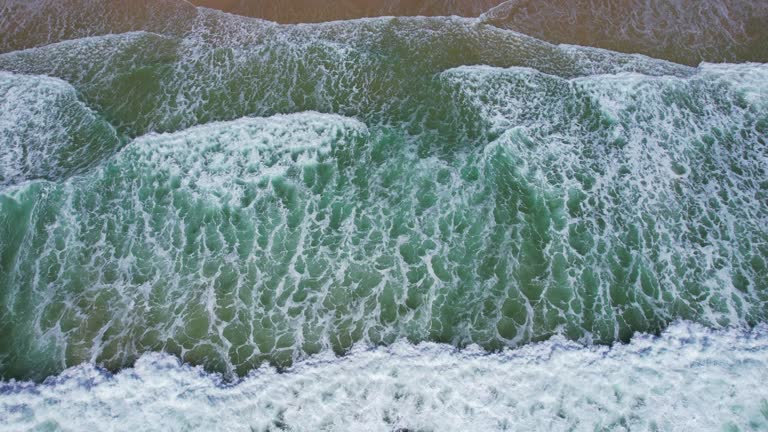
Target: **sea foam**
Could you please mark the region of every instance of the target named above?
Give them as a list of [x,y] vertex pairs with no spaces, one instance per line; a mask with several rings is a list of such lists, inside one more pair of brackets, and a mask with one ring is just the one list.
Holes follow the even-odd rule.
[[762,430],[768,427],[768,403],[763,387],[768,377],[768,327],[762,325],[750,330],[709,330],[694,324],[678,321],[657,337],[637,334],[628,345],[583,346],[560,338],[491,354],[474,347],[459,351],[448,345],[425,343],[413,345],[401,341],[387,348],[356,347],[347,357],[320,354],[281,373],[270,367],[256,369],[243,379],[231,383],[195,367],[180,364],[176,358],[158,353],[143,355],[132,368],[112,374],[89,364],[73,367],[41,384],[11,381],[0,384],[0,431],[47,430],[179,431],[183,430],[240,431],[288,430],[293,431],[372,431],[417,430],[421,431],[508,430],[654,430],[677,431],[704,430]]
[[[354,343],[389,344],[400,338],[493,348],[512,347],[558,334],[583,342],[624,342],[636,331],[658,332],[680,317],[715,327],[762,323],[766,317],[765,227],[768,222],[765,205],[765,108],[760,98],[767,69],[762,65],[703,66],[689,78],[626,73],[567,79],[526,68],[461,67],[443,72],[434,80],[447,106],[427,106],[456,117],[431,140],[415,120],[407,131],[354,118],[308,112],[199,126],[171,134],[146,134],[92,172],[41,189],[15,202],[0,202],[8,232],[24,209],[34,208],[27,233],[3,249],[14,267],[0,275],[9,289],[2,293],[8,312],[0,321],[8,330],[5,361],[8,377],[38,378],[90,360],[121,369],[145,352],[166,351],[209,370],[242,375],[267,360],[283,367],[324,350],[347,351]],[[483,128],[473,137],[455,132],[472,127]]]
[[114,129],[94,111],[78,99],[75,89],[64,81],[51,77],[22,75],[0,72],[0,189],[28,180],[41,179],[57,179],[74,173],[92,164],[118,147],[120,141]]

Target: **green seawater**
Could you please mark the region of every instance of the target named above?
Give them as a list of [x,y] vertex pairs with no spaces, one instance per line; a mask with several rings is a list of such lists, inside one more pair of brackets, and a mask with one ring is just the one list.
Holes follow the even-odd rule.
[[196,9],[175,15],[174,25],[134,24],[119,34],[96,34],[0,55],[0,377],[40,379],[86,361],[116,370],[131,365],[144,352],[165,351],[208,370],[243,375],[266,361],[282,367],[321,351],[347,352],[353,345],[429,341],[496,350],[560,335],[589,344],[627,341],[636,331],[657,333],[681,318],[716,328],[755,324],[768,320],[768,67],[762,64],[684,66],[646,57],[548,43],[464,18],[386,18],[292,26]]

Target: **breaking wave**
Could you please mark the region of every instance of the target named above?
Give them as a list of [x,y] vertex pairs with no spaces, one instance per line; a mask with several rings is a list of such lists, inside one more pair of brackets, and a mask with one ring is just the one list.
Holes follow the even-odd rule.
[[318,355],[281,373],[263,366],[237,382],[228,382],[162,354],[146,354],[134,366],[113,375],[89,365],[74,367],[43,383],[7,382],[0,385],[0,413],[5,419],[0,430],[112,430],[303,431],[332,430],[400,431],[606,430],[761,430],[768,427],[768,404],[763,387],[768,377],[768,329],[762,325],[750,331],[733,330],[716,332],[688,323],[675,323],[659,337],[637,335],[630,344],[607,347],[584,347],[560,338],[492,355],[473,347],[460,351],[451,346],[428,343],[414,345],[400,342],[388,348],[354,349],[348,356]]

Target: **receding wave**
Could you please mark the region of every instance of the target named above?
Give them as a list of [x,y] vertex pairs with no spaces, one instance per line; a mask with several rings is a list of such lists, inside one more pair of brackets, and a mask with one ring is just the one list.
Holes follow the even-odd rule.
[[[259,0],[198,0],[193,3],[243,15],[284,23],[306,23],[383,16],[441,16],[456,15],[480,18],[475,20],[477,26],[490,25],[517,31],[552,42],[603,48],[621,52],[640,53],[694,66],[703,61],[715,62],[768,61],[768,8],[761,0],[714,0],[690,2],[679,0],[638,0],[615,2],[600,0],[484,0],[466,1],[444,0],[431,1],[419,0],[408,1],[370,0],[347,2],[341,8],[336,0],[287,0],[278,2]],[[145,0],[128,2],[115,0],[0,0],[0,29],[5,36],[0,42],[0,52],[23,49],[77,38],[141,30],[177,36],[185,34],[200,17],[209,14],[210,10],[195,7],[185,0]]]
[[475,63],[502,67],[523,66],[566,77],[627,71],[653,75],[669,74],[683,76],[691,74],[694,69],[654,59],[587,48],[555,46],[523,35],[460,18],[384,18],[301,26],[287,26],[205,10],[200,12],[193,29],[181,37],[142,32],[86,38],[0,55],[0,67],[17,73],[53,75],[72,84],[90,106],[96,107],[120,132],[137,137],[148,132],[178,130],[211,121],[232,120],[247,115],[267,116],[278,113],[311,111],[328,112],[364,119],[368,123],[452,126],[449,99],[434,76],[449,68]]
[[15,382],[0,384],[0,430],[81,430],[148,431],[187,430],[225,431],[318,430],[418,431],[589,430],[760,430],[768,428],[768,403],[763,386],[768,378],[768,329],[763,325],[751,331],[711,331],[692,324],[676,323],[658,338],[638,336],[628,345],[586,348],[559,338],[516,350],[489,355],[475,348],[459,351],[447,345],[398,343],[386,349],[355,349],[348,357],[317,356],[282,373],[266,367],[233,384],[195,368],[180,365],[174,357],[153,353],[140,358],[134,367],[113,375],[89,365],[74,367],[42,384]]
[[336,0],[285,0],[277,2],[266,0],[195,0],[191,3],[237,14],[261,18],[283,23],[302,23],[341,20],[381,16],[477,16],[502,2],[504,0],[360,0],[344,3],[342,8]]

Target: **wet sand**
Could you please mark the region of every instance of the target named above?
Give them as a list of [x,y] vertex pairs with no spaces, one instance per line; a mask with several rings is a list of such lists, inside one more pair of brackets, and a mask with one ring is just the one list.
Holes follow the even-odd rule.
[[638,53],[692,65],[705,61],[715,62],[768,61],[768,2],[761,0],[624,0],[618,1],[590,0],[510,0],[483,14],[485,22],[552,42],[595,47],[630,53]]
[[594,47],[629,53],[637,53],[690,65],[706,62],[768,62],[768,3],[764,0],[615,0],[468,0],[283,0],[189,0],[137,0],[130,2],[119,0],[0,0],[0,34],[11,35],[0,39],[0,53],[84,37],[140,30],[181,36],[187,30],[196,12],[192,4],[283,23],[306,23],[380,16],[478,16],[486,24],[520,32],[550,42]]
[[486,23],[516,31],[552,42],[596,47],[629,53],[638,53],[691,65],[702,62],[768,61],[768,2],[761,0],[624,0],[618,1],[596,0],[375,0],[288,0],[277,2],[269,0],[190,0],[195,4],[238,14],[261,18],[283,23],[305,23],[379,16],[440,16],[444,15],[481,16]]
[[316,22],[378,16],[412,16],[416,15],[431,16],[458,15],[463,16],[477,16],[503,2],[503,0],[284,0],[280,1],[268,0],[191,0],[194,4],[238,14],[262,18],[283,23]]

